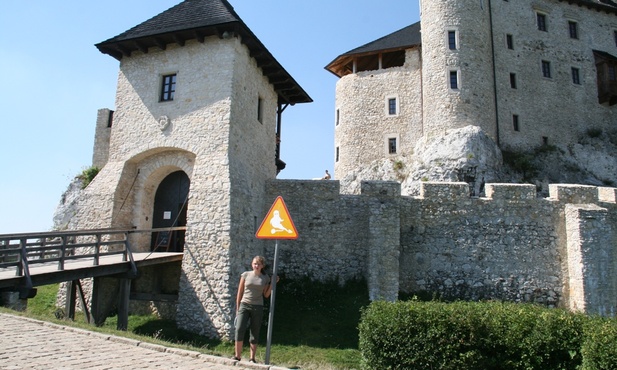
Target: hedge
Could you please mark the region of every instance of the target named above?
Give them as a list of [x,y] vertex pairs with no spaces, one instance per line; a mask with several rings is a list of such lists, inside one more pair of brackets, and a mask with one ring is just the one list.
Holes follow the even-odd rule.
[[612,319],[594,318],[560,309],[553,309],[530,304],[491,302],[484,303],[462,302],[447,303],[437,302],[400,301],[391,303],[378,301],[372,303],[363,310],[359,328],[359,345],[363,360],[363,367],[367,369],[457,369],[509,369],[542,370],[561,369],[596,370],[617,369],[617,323]]

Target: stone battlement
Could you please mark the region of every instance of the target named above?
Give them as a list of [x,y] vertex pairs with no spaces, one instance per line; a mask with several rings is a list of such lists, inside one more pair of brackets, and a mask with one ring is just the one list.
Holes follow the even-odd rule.
[[[531,302],[601,313],[613,312],[617,295],[617,280],[610,266],[600,255],[611,255],[617,236],[616,189],[581,185],[552,184],[549,198],[537,198],[535,185],[526,184],[485,184],[486,197],[472,197],[467,183],[423,182],[419,197],[402,196],[399,182],[362,181],[360,195],[339,194],[340,187],[337,181],[273,180],[267,184],[267,197],[283,196],[300,236],[297,241],[287,241],[282,252],[282,274],[293,277],[308,276],[317,280],[345,280],[363,278],[368,280],[371,299],[396,299],[399,291],[411,294],[425,292],[451,299],[498,299],[512,301]],[[590,287],[593,281],[607,281],[602,287]],[[591,288],[595,289],[593,301],[584,293]]]

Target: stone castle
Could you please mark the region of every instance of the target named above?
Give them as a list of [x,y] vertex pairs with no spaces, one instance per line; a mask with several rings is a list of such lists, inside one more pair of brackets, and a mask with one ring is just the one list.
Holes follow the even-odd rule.
[[[174,231],[167,249],[184,253],[183,264],[173,271],[153,271],[140,276],[131,287],[136,291],[158,282],[160,291],[177,296],[175,303],[152,300],[144,306],[175,318],[180,327],[209,336],[230,337],[238,279],[254,255],[261,254],[272,260],[274,242],[255,238],[255,231],[277,195],[284,198],[300,238],[281,242],[280,274],[288,278],[309,277],[317,281],[366,279],[370,299],[396,300],[399,293],[426,292],[459,299],[497,299],[536,303],[613,316],[617,300],[617,188],[552,184],[548,198],[537,198],[535,185],[486,183],[484,197],[471,197],[467,182],[423,182],[418,196],[402,196],[400,183],[389,181],[364,181],[357,195],[341,191],[340,181],[276,180],[285,163],[279,156],[283,112],[289,105],[312,102],[310,97],[265,48],[226,0],[187,0],[119,35],[96,45],[100,51],[120,61],[115,110],[101,109],[98,113],[93,162],[101,171],[76,199],[69,229],[119,228],[146,229],[185,226],[186,231]],[[479,126],[501,146],[532,147],[547,140],[569,142],[572,133],[588,126],[609,127],[615,120],[615,85],[609,74],[617,60],[610,56],[617,43],[617,6],[611,2],[585,1],[424,0],[421,4],[421,22],[339,57],[326,68],[340,76],[336,97],[336,174],[344,174],[381,156],[413,155],[412,146],[424,136],[437,136],[449,128]],[[133,239],[134,250],[149,251],[157,248],[157,234]],[[542,75],[545,60],[550,66],[550,76]],[[541,18],[548,30],[538,30]],[[579,79],[569,81],[576,68]],[[605,87],[602,71],[609,73]],[[578,36],[568,39],[575,28]]]

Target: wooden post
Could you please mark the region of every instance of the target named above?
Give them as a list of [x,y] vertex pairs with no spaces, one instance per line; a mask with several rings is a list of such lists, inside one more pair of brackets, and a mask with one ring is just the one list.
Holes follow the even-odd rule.
[[129,298],[130,296],[131,279],[126,278],[122,278],[119,283],[118,302],[118,312],[117,329],[125,331],[128,329]]
[[77,285],[75,281],[69,281],[66,285],[66,298],[65,307],[66,319],[75,320],[76,302],[76,297]]

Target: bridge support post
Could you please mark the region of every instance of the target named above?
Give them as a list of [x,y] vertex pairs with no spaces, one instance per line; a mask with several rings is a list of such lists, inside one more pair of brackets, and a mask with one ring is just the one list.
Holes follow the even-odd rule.
[[70,320],[75,320],[76,302],[76,295],[77,287],[74,281],[69,281],[66,285],[66,297],[65,308],[66,318]]
[[119,283],[118,302],[118,314],[117,329],[125,331],[128,329],[129,300],[130,296],[131,284],[131,279],[127,278],[121,278]]

